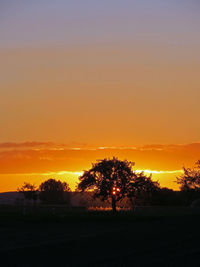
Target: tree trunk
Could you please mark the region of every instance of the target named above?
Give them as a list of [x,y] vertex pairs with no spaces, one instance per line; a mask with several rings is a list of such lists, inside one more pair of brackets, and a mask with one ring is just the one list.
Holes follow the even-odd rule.
[[131,197],[129,198],[132,206],[132,209],[135,213],[136,207],[135,206],[135,202],[133,197]]
[[112,196],[112,207],[113,213],[116,213],[117,209],[116,211],[116,201],[115,196]]

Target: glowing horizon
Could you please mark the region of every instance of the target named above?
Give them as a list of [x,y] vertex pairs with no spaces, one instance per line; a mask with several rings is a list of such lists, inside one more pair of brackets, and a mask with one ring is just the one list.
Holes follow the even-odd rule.
[[[16,187],[17,188],[12,188],[9,190],[5,190],[1,191],[2,189],[0,188],[0,192],[11,191],[16,191],[18,187],[19,187],[25,182],[29,182],[39,186],[40,183],[50,178],[55,178],[55,179],[67,182],[70,186],[71,190],[73,190],[74,191],[78,182],[78,177],[82,175],[84,171],[68,171],[64,170],[66,171],[51,172],[37,173],[21,173],[23,174],[18,173],[14,174],[6,174],[7,177],[12,176],[20,177],[21,183],[15,185]],[[176,175],[183,173],[183,170],[172,170],[174,171],[168,170],[150,170],[143,169],[139,170],[132,170],[137,173],[144,172],[145,175],[162,174],[178,174]],[[178,185],[174,184],[174,187],[169,187],[172,189],[178,190]],[[163,187],[167,187],[167,185],[164,186],[162,182],[161,181],[161,186]],[[153,180],[157,180],[160,181],[153,176]],[[37,179],[31,178],[33,177],[37,177]],[[0,174],[0,177],[4,175]]]
[[[84,171],[59,171],[57,172],[33,173],[25,173],[19,174],[21,173],[12,174],[8,174],[4,175],[0,174],[0,176],[7,177],[12,176],[12,177],[16,176],[18,181],[19,179],[19,184],[15,184],[14,187],[12,187],[8,188],[8,190],[0,188],[0,192],[16,191],[18,187],[22,186],[24,182],[29,182],[36,185],[37,186],[44,181],[50,178],[52,178],[63,181],[67,182],[70,186],[71,190],[74,191],[78,182],[78,177],[82,175]],[[149,170],[143,169],[145,170],[135,170],[136,173],[144,172],[145,175],[153,175],[152,177],[154,181],[158,181],[160,183],[159,177],[160,178],[164,178],[161,176],[162,177],[153,176],[156,174],[166,175],[167,174],[177,174],[177,176],[184,172],[182,171],[184,170],[175,170],[171,171],[165,170],[166,171],[158,170]],[[166,182],[166,184],[161,181],[161,187],[167,187],[171,189],[178,190],[180,187],[176,184],[173,185],[175,186],[169,186]],[[175,178],[173,182],[175,183],[175,182]]]
[[26,181],[38,185],[46,179],[50,178],[60,179],[67,182],[74,191],[79,177],[83,172],[83,170],[88,170],[98,159],[117,157],[120,159],[134,162],[133,171],[138,172],[143,172],[147,175],[152,174],[152,179],[159,182],[162,187],[166,187],[178,190],[179,186],[175,182],[177,176],[182,175],[182,166],[192,166],[198,159],[200,152],[200,143],[169,145],[159,145],[133,146],[129,147],[125,146],[114,146],[110,147],[101,146],[93,147],[85,144],[79,147],[66,144],[61,144],[50,142],[34,142],[12,143],[0,143],[0,178],[3,182],[0,187],[0,192],[7,191],[14,191]]

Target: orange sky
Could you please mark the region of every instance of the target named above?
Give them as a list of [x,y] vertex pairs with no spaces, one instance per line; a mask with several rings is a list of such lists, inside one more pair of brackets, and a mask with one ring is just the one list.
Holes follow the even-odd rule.
[[[98,1],[88,0],[66,1],[58,0],[38,1],[26,1],[20,0],[15,2],[1,1],[0,6],[0,123],[0,191],[14,190],[25,180],[38,183],[51,175],[59,177],[58,172],[73,186],[77,180],[77,173],[91,166],[90,164],[98,158],[116,156],[136,162],[136,169],[149,169],[165,173],[154,173],[155,179],[159,179],[161,184],[175,188],[174,178],[184,164],[192,165],[199,157],[200,126],[199,121],[200,107],[199,103],[200,93],[200,57],[199,48],[200,42],[199,27],[200,23],[199,4],[196,0],[189,1],[127,0],[106,0]],[[4,144],[8,142],[12,142],[7,148]],[[97,149],[100,147],[108,147],[108,149]],[[82,148],[77,151],[71,148]],[[63,148],[55,151],[55,147]]]
[[159,180],[162,187],[166,186],[174,189],[178,189],[178,185],[174,182],[176,177],[181,174],[183,165],[191,167],[199,159],[200,151],[200,143],[196,143],[185,145],[152,145],[132,147],[91,147],[84,145],[77,144],[76,146],[46,142],[27,142],[23,143],[0,143],[0,177],[1,181],[0,192],[14,190],[25,181],[34,183],[38,185],[47,178],[58,178],[69,183],[73,190],[78,182],[78,177],[82,171],[91,167],[91,163],[103,158],[116,156],[122,159],[127,159],[136,163],[133,169],[137,171],[146,170],[148,174],[152,173],[153,180]]

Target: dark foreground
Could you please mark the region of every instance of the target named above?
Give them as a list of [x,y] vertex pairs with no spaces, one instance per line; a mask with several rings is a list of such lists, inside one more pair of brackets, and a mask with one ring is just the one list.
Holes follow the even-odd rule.
[[24,215],[14,212],[6,212],[4,207],[0,214],[0,256],[1,266],[92,266],[200,266],[200,212],[189,209],[177,208],[162,208],[162,210],[153,209],[150,211],[146,209],[138,211],[135,213],[120,213],[114,216],[109,212],[92,212],[70,211],[65,214],[53,215]]

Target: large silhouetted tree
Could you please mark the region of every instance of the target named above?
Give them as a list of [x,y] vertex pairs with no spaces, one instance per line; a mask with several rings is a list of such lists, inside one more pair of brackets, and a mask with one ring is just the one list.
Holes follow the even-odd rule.
[[120,160],[114,157],[115,158],[109,159],[98,160],[97,163],[92,164],[92,168],[88,171],[84,171],[83,175],[79,177],[80,181],[78,185],[78,189],[82,191],[89,190],[94,190],[94,198],[98,197],[102,199],[102,200],[111,199],[113,212],[116,212],[116,204],[120,199],[128,197],[134,205],[133,200],[136,194],[143,192],[152,192],[152,188],[156,189],[154,188],[158,185],[151,181],[151,177],[147,177],[142,173],[137,173],[132,171],[132,168],[135,164],[126,160]]
[[65,182],[61,182],[59,179],[58,181],[54,179],[49,179],[41,184],[39,187],[40,194],[40,198],[42,201],[54,203],[60,203],[64,201],[64,192],[68,192],[71,191],[69,185]]

